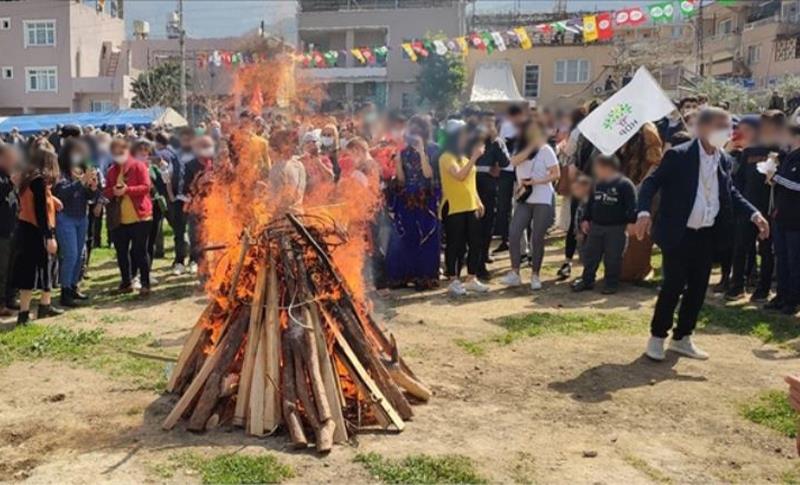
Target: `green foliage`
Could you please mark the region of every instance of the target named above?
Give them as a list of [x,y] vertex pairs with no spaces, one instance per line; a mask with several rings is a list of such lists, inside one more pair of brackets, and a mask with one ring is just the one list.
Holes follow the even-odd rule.
[[800,327],[793,318],[781,315],[769,313],[753,307],[704,305],[698,321],[698,327],[707,327],[711,330],[715,329],[723,329],[737,334],[753,336],[765,342],[782,343],[800,336]]
[[412,455],[400,460],[387,459],[376,453],[357,454],[355,461],[363,465],[369,473],[383,482],[391,484],[474,484],[487,483],[487,480],[478,474],[472,461],[467,457],[459,455],[448,455],[435,457],[427,455]]
[[18,327],[11,331],[0,333],[0,365],[7,365],[15,360],[41,358],[51,358],[63,360],[75,360],[85,357],[101,342],[103,335],[102,330],[72,330],[60,327],[36,325],[29,325]]
[[463,57],[459,54],[450,53],[444,56],[432,55],[419,62],[422,66],[417,78],[418,84],[418,96],[420,104],[431,107],[440,113],[450,112],[456,107],[466,84],[466,70]]
[[279,483],[295,476],[294,470],[289,466],[282,463],[273,455],[250,456],[251,455],[230,454],[220,455],[209,459],[194,453],[185,453],[171,458],[171,462],[167,464],[160,464],[153,467],[153,471],[162,478],[171,478],[178,467],[188,468],[199,473],[204,484],[250,484]]
[[798,413],[792,409],[789,403],[787,393],[783,391],[773,390],[759,395],[754,402],[743,405],[741,411],[743,417],[755,423],[760,424],[779,432],[784,435],[791,438],[797,436],[798,417]]
[[141,73],[130,85],[134,94],[132,108],[147,108],[156,106],[180,108],[180,66],[179,62],[169,61]]
[[[800,76],[794,75],[786,75],[780,80],[775,88],[776,91],[787,100],[800,95]],[[768,93],[767,97],[768,97],[772,94]]]
[[695,86],[694,91],[698,94],[707,94],[710,104],[715,105],[726,101],[730,106],[730,111],[736,113],[750,113],[758,110],[759,104],[743,86],[711,77],[704,77]]

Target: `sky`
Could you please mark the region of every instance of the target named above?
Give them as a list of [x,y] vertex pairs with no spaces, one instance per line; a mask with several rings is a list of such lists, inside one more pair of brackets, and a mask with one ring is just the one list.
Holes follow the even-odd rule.
[[[262,20],[278,27],[272,32],[291,38],[295,31],[293,19],[295,14],[296,4],[293,0],[184,0],[184,7],[187,32],[192,37],[213,37],[236,36],[257,28]],[[177,0],[125,0],[125,16],[130,34],[133,20],[145,20],[150,22],[151,37],[160,38],[165,37],[165,26],[167,17],[170,12],[177,9]],[[503,12],[512,11],[518,4],[521,11],[551,11],[554,3],[552,0],[477,0],[476,9],[481,12],[494,11]],[[587,10],[612,10],[617,7],[641,4],[643,0],[567,0],[568,11]]]

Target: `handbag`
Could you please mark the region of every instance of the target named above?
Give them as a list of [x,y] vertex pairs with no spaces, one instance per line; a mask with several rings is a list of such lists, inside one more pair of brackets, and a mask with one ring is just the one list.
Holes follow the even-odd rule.
[[[516,187],[514,195],[515,201],[518,203],[525,203],[532,193],[534,186],[532,185],[521,185],[521,184]],[[538,149],[530,155],[530,159],[534,160],[538,153]],[[525,180],[531,180],[529,179],[522,179]]]

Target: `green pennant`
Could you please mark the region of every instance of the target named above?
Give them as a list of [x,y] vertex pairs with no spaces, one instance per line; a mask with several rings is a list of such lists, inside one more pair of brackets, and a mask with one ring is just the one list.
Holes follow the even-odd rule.
[[696,0],[681,0],[680,5],[682,16],[686,18],[695,15],[696,11]]
[[566,21],[559,21],[551,24],[551,27],[557,32],[562,32],[566,31]]
[[480,36],[486,46],[487,51],[490,55],[494,51],[496,46],[492,37],[489,32],[484,31],[480,33]]
[[661,22],[671,22],[674,17],[674,9],[673,4],[670,0],[669,2],[662,2],[654,4],[648,6],[648,10],[651,18],[654,23]]

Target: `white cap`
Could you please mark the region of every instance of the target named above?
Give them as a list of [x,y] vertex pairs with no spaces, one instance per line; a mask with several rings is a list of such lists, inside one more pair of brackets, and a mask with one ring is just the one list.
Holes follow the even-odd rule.
[[466,122],[460,119],[450,119],[446,121],[445,128],[446,133],[451,134],[456,132],[460,130],[466,126]]

